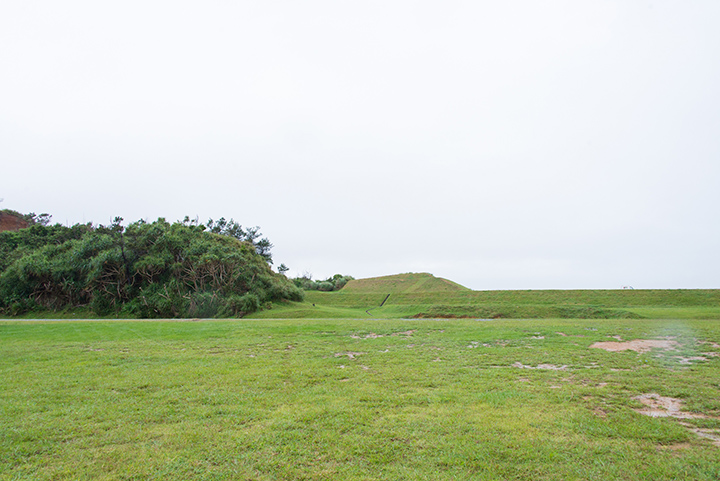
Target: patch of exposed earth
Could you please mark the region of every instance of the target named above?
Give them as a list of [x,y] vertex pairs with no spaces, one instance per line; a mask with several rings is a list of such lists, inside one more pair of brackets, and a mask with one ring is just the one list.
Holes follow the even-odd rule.
[[[386,336],[375,333],[372,332],[363,336],[355,334],[349,336],[353,339],[371,339],[382,338]],[[397,336],[404,336],[409,337],[413,335],[417,330],[410,330],[406,331],[393,333],[388,336],[394,337]]]
[[374,333],[370,332],[372,333],[367,334],[364,336],[354,335],[356,334],[351,335],[350,337],[354,339],[372,339],[381,338],[385,336]]
[[551,364],[540,364],[536,366],[525,365],[519,362],[515,362],[512,366],[513,367],[524,369],[552,370],[559,370],[564,371],[568,369],[567,365],[559,366]]
[[[718,419],[715,417],[702,414],[690,413],[682,411],[683,401],[679,399],[661,396],[655,393],[639,395],[634,398],[642,403],[645,407],[635,410],[639,413],[651,417],[670,417],[678,419]],[[687,428],[698,436],[712,441],[715,446],[720,446],[720,429],[699,428],[685,422],[680,422],[680,424]]]
[[360,352],[352,352],[348,351],[348,352],[339,353],[335,353],[333,357],[339,357],[346,356],[351,360],[355,360],[357,356],[365,354],[366,353]]
[[676,350],[679,342],[672,340],[648,340],[638,339],[636,340],[622,342],[606,341],[596,342],[589,347],[592,348],[597,348],[612,352],[618,352],[630,350],[640,353],[648,352],[652,349]]
[[684,412],[682,410],[683,401],[679,399],[661,396],[655,393],[639,395],[634,398],[646,407],[635,410],[641,414],[652,417],[671,417],[681,419],[686,419],[707,418],[703,415]]
[[[630,350],[640,353],[644,353],[648,352],[652,349],[673,350],[677,350],[679,343],[671,339],[665,339],[645,340],[639,339],[631,341],[621,342],[606,341],[593,343],[589,348],[597,348],[612,352],[618,352]],[[703,352],[698,356],[672,356],[682,365],[691,365],[695,362],[707,361],[708,358],[720,356],[720,354],[713,352]],[[612,336],[617,338],[620,336]]]
[[716,429],[700,428],[695,427],[690,424],[681,422],[680,424],[684,426],[694,433],[698,436],[707,439],[711,440],[713,445],[720,447],[720,430]]

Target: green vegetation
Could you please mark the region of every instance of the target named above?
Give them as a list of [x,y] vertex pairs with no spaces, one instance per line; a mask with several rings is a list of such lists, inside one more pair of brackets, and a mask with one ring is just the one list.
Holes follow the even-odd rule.
[[97,316],[125,316],[145,318],[208,317],[242,316],[269,306],[273,302],[302,299],[302,292],[283,276],[270,270],[272,244],[266,239],[259,239],[258,228],[244,229],[232,220],[209,221],[207,226],[188,220],[171,224],[163,219],[150,223],[139,221],[123,228],[119,217],[110,226],[76,225],[70,228],[59,225],[49,226],[38,223],[15,232],[0,232],[0,310],[7,315],[14,316],[42,311],[63,312],[90,311]]
[[292,303],[269,312],[257,313],[256,317],[302,317],[313,318],[336,317],[363,318],[449,318],[460,317],[485,319],[574,318],[599,319],[677,318],[682,319],[720,319],[720,290],[536,290],[514,291],[472,291],[449,281],[426,274],[402,274],[400,275],[350,281],[342,290],[335,292],[306,291],[305,303]]
[[[720,420],[720,324],[715,321],[577,320],[476,321],[472,320],[306,320],[276,321],[243,319],[216,321],[0,321],[0,480],[243,479],[268,480],[395,480],[399,479],[466,480],[558,480],[618,479],[631,480],[717,480],[720,476],[719,447],[692,431],[699,428],[718,431]],[[698,417],[690,419],[654,418],[640,415],[638,396],[653,393],[682,400],[682,410]],[[674,339],[677,350],[609,352],[589,347],[597,341],[615,341],[614,335],[624,339]]]
[[317,290],[325,292],[336,291],[344,288],[348,282],[354,279],[352,276],[337,274],[324,280],[313,280],[309,274],[304,274],[306,275],[292,279],[294,284],[299,288],[306,290]]

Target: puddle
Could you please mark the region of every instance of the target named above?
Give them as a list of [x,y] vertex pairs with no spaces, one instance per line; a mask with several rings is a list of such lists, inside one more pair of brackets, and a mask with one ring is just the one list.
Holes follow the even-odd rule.
[[551,364],[540,364],[535,367],[523,364],[519,362],[515,362],[512,366],[513,367],[524,369],[550,370],[560,370],[564,371],[567,370],[567,365],[559,366]]
[[648,352],[653,348],[669,350],[674,350],[678,345],[677,341],[671,340],[632,340],[634,341],[618,342],[610,341],[596,342],[588,347],[593,348],[597,348],[612,352],[617,352],[631,350],[640,353]]

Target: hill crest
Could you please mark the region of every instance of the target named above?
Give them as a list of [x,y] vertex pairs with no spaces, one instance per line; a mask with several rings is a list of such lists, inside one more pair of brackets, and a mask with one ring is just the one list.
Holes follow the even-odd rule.
[[468,291],[469,289],[461,285],[446,279],[437,277],[429,273],[406,273],[386,276],[352,280],[341,290],[346,292],[361,293],[381,293],[385,294],[402,293],[443,292],[449,292]]

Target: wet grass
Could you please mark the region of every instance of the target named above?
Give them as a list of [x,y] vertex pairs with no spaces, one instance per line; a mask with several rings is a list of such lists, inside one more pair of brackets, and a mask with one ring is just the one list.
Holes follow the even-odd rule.
[[[645,417],[636,412],[638,394],[653,393],[683,399],[687,411],[720,417],[720,356],[684,365],[680,359],[720,350],[704,341],[720,343],[720,325],[717,321],[575,320],[474,321],[470,320],[317,320],[139,321],[0,321],[0,479],[347,479],[533,479],[711,480],[720,477],[720,448],[697,436],[675,419]],[[673,337],[681,344],[677,351],[609,352],[588,347],[596,341],[616,340],[611,335],[625,340]],[[716,428],[715,418],[692,421],[697,427]]]

